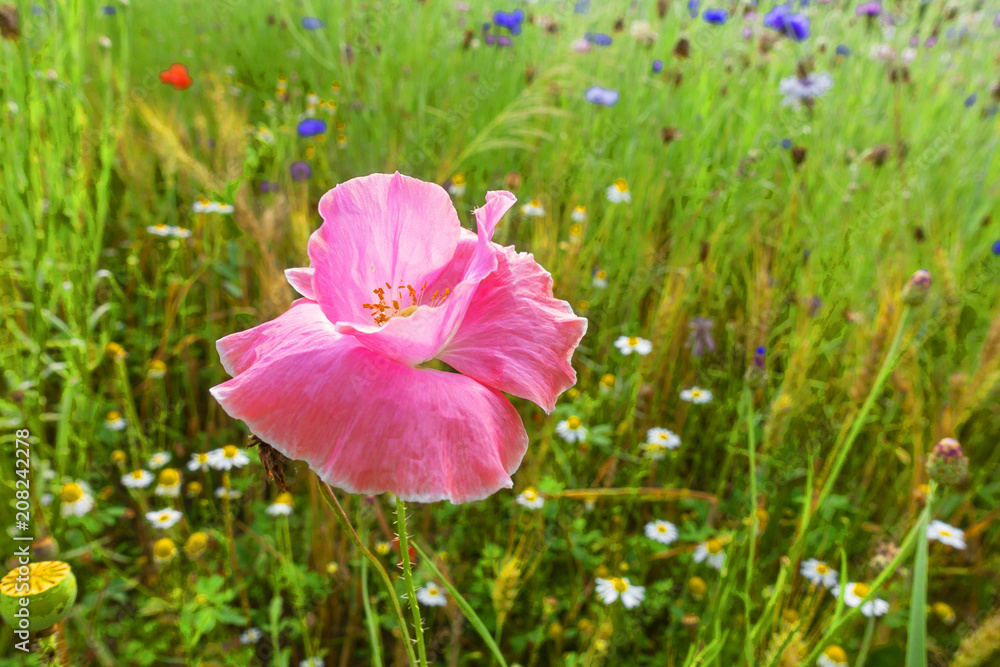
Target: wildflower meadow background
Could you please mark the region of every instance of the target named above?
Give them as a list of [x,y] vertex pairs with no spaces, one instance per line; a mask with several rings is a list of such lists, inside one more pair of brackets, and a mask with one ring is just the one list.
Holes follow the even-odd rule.
[[[288,0],[20,2],[0,7],[0,181],[2,352],[0,510],[4,531],[0,663],[7,665],[564,665],[905,667],[1000,665],[1000,68],[1000,3],[990,1],[614,1]],[[578,378],[550,413],[514,397],[530,442],[512,485],[477,503],[407,503],[405,533],[391,496],[354,496],[325,486],[304,463],[283,459],[225,413],[208,389],[228,380],[215,341],[279,317],[297,297],[283,271],[309,265],[306,249],[322,194],[355,176],[396,172],[443,186],[469,231],[488,190],[510,190],[518,201],[498,225],[493,241],[532,254],[588,329],[571,359]],[[29,642],[17,633],[18,569],[29,559],[34,623]]]

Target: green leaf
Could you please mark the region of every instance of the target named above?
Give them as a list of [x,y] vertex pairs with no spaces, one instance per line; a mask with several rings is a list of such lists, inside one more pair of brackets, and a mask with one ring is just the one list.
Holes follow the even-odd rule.
[[[927,593],[927,568],[929,544],[926,534],[930,513],[925,511],[918,528],[917,543],[913,576],[913,585],[911,594],[906,663],[907,667],[927,667],[926,635],[927,621],[926,617],[927,609],[926,605]],[[933,493],[933,488],[927,497],[927,503],[930,507]]]

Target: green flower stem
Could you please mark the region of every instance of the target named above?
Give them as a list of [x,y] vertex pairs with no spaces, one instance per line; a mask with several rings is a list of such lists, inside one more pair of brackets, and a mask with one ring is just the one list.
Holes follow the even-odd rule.
[[391,581],[387,573],[379,560],[367,548],[351,524],[349,518],[330,487],[325,482],[321,482],[320,487],[324,498],[347,531],[352,540],[365,558],[375,569],[379,574],[388,593],[392,611],[403,638],[404,646],[411,666],[419,664],[410,639],[409,633],[400,604]]
[[403,500],[397,497],[396,502],[396,509],[399,543],[403,574],[409,604],[413,617],[415,637],[421,666],[427,667],[427,658],[419,606],[413,582],[409,555],[406,524],[405,505]]

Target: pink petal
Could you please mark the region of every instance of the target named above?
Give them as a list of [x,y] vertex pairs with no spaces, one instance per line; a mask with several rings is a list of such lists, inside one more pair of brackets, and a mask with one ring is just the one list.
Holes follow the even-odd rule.
[[[496,389],[533,401],[548,412],[553,410],[557,396],[576,383],[576,374],[571,364],[572,353],[587,330],[587,319],[576,317],[568,303],[553,297],[551,276],[529,254],[519,253],[509,247],[498,249],[499,268],[482,282],[458,330],[439,357],[458,371]],[[467,251],[468,242],[463,240],[455,256]]]
[[370,350],[348,336],[337,333],[317,303],[302,298],[278,318],[248,331],[221,339],[218,345],[226,367],[238,373],[236,377],[210,390],[228,415],[244,421],[252,432],[290,458],[304,460],[325,482],[355,494],[393,493],[406,500],[429,502],[446,499],[456,504],[485,498],[499,489],[512,487],[510,476],[517,468],[527,448],[527,437],[518,414],[502,394],[458,373],[406,367]]
[[291,268],[285,270],[285,276],[291,286],[303,296],[311,300],[315,300],[315,292],[313,288],[313,278],[315,271],[311,268]]
[[463,255],[442,271],[452,280],[458,276],[457,270],[464,263],[459,282],[446,285],[441,279],[429,285],[424,295],[448,287],[450,292],[442,305],[418,307],[413,313],[405,317],[394,317],[380,327],[373,324],[356,325],[352,323],[337,322],[337,331],[353,336],[367,347],[403,364],[414,366],[435,358],[458,328],[481,281],[497,268],[496,248],[491,239],[498,222],[517,200],[513,194],[503,191],[487,192],[486,204],[475,212],[477,223],[477,241],[471,255]]
[[[448,193],[437,185],[397,174],[375,174],[350,180],[327,192],[318,206],[325,223],[310,238],[308,253],[315,271],[313,282],[316,298],[330,322],[374,323],[372,311],[362,306],[378,301],[373,291],[389,283],[394,290],[401,285],[411,285],[418,290],[423,283],[432,283],[451,259],[458,241],[461,225]],[[387,289],[387,300],[394,298]]]

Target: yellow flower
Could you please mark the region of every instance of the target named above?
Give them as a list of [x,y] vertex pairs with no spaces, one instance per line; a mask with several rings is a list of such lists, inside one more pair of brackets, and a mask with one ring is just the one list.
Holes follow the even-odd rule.
[[189,558],[195,559],[199,557],[207,550],[209,543],[209,536],[203,532],[195,532],[189,536],[185,544],[184,549]]
[[176,553],[176,547],[174,542],[169,538],[164,537],[154,542],[153,551],[154,560],[160,564],[164,564],[172,560]]

